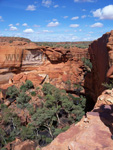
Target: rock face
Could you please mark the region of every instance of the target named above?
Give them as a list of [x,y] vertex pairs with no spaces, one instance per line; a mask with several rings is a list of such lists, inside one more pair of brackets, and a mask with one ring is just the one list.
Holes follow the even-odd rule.
[[33,141],[27,140],[23,142],[21,140],[17,139],[16,140],[11,143],[10,143],[6,146],[7,150],[35,150],[36,146],[36,145]]
[[[1,42],[0,45],[0,51],[1,55],[0,56],[0,84],[8,83],[8,82],[12,84],[19,84],[23,82],[25,82],[25,80],[32,80],[32,81],[35,85],[36,86],[45,82],[49,82],[54,85],[61,88],[68,90],[73,90],[73,84],[78,83],[84,84],[84,73],[82,68],[83,66],[83,62],[82,64],[81,58],[84,57],[88,58],[88,50],[86,49],[81,49],[76,47],[74,48],[68,49],[54,48],[38,46],[36,44],[29,42],[19,41],[15,41],[11,43]],[[1,88],[3,88],[2,86],[1,84]]]
[[[81,122],[76,125],[71,126],[69,130],[63,133],[58,136],[57,137],[52,143],[44,148],[41,149],[44,150],[80,150],[97,150],[95,149],[102,150],[112,150],[113,144],[113,142],[111,138],[111,132],[110,132],[108,127],[104,125],[104,123],[100,120],[103,119],[104,119],[104,115],[108,112],[104,113],[103,118],[101,117],[100,119],[100,115],[103,113],[93,112],[92,112],[87,114],[88,120],[89,121],[85,121],[84,117]],[[108,121],[107,117],[106,119],[106,123]],[[113,122],[113,119],[112,120]]]
[[[102,95],[98,98],[97,104],[93,110],[91,111],[93,112],[88,112],[86,116],[88,117],[83,117],[81,121],[75,125],[74,124],[65,132],[60,134],[54,139],[52,143],[44,148],[41,149],[44,150],[86,150],[112,150],[113,146],[113,139],[112,141],[111,136],[113,133],[113,99],[112,97],[112,102],[109,103],[109,101],[107,96],[112,96],[113,94],[113,90],[106,90],[108,91],[104,91]],[[108,102],[108,103],[105,104],[105,102]],[[100,98],[101,96],[102,98],[102,99]]]
[[96,102],[97,98],[102,92],[104,90],[104,86],[103,88],[102,83],[106,82],[108,80],[106,76],[108,70],[111,66],[113,61],[113,31],[112,31],[105,34],[100,38],[92,43],[89,47],[89,52],[91,60],[93,67],[93,68],[90,75],[89,73],[86,77],[85,87],[87,88],[87,92],[89,92],[89,96],[90,95],[92,96],[94,101]]

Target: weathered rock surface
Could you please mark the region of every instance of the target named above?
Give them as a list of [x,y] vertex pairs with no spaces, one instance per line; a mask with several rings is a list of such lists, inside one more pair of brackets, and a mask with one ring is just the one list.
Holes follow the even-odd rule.
[[[81,62],[81,58],[84,57],[89,57],[88,54],[88,50],[86,49],[81,49],[76,47],[74,48],[68,49],[64,49],[37,46],[36,44],[30,42],[30,43],[22,41],[15,41],[11,43],[1,42],[0,45],[0,54],[1,52],[0,59],[0,83],[3,84],[8,82],[8,81],[12,84],[17,84],[17,85],[28,80],[32,80],[32,81],[35,85],[36,86],[45,82],[49,82],[54,85],[61,88],[68,90],[73,90],[73,84],[75,83],[79,83],[83,84],[84,82],[84,74],[83,69],[80,69],[83,67],[83,63]],[[66,81],[70,81],[71,85],[65,83]],[[1,86],[3,89],[2,85]]]
[[[65,132],[60,134],[55,138],[51,144],[41,149],[44,150],[98,150],[112,150],[113,146],[113,139],[112,141],[111,136],[113,133],[113,99],[112,94],[113,96],[113,90],[107,90],[103,92],[103,93],[98,99],[97,103],[92,111],[87,113],[87,117],[83,117],[81,121],[75,125],[74,124]],[[112,102],[109,103],[108,97],[106,96],[111,96],[112,98]]]
[[[62,133],[59,135],[57,137],[52,143],[44,148],[41,149],[44,150],[80,150],[112,150],[113,145],[113,141],[111,138],[111,133],[109,129],[104,123],[105,121],[100,120],[102,119],[104,119],[105,115],[107,115],[108,112],[104,112],[104,113],[103,118],[101,116],[103,113],[95,112],[89,112],[91,113],[87,113],[87,121],[84,117],[78,124],[74,125],[72,125],[66,132]],[[106,118],[106,123],[108,120],[108,118]],[[113,115],[112,117],[112,123],[113,121]],[[110,115],[109,113],[108,116]]]
[[[96,102],[97,98],[102,92],[105,88],[102,85],[102,83],[106,82],[108,79],[106,75],[108,70],[111,66],[113,63],[113,29],[112,31],[105,34],[100,38],[93,42],[89,47],[89,52],[93,67],[93,68],[90,75],[86,76],[85,88],[86,86],[87,90],[88,91],[85,91],[90,93],[88,94],[92,96],[94,101]],[[112,71],[109,72],[113,72],[113,68]]]
[[16,140],[11,143],[10,143],[6,146],[7,150],[35,150],[36,146],[36,145],[33,141],[27,140],[23,142],[21,140],[17,139]]

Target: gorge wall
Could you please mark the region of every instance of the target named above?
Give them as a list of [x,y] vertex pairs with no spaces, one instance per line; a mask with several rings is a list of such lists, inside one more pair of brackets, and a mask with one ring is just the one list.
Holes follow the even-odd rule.
[[89,93],[90,96],[94,98],[93,99],[96,103],[97,98],[102,92],[105,88],[102,85],[102,83],[104,83],[108,81],[108,78],[106,77],[108,69],[111,67],[113,60],[113,31],[112,31],[105,34],[100,38],[96,40],[90,45],[88,50],[90,55],[91,60],[93,67],[91,73],[87,74],[85,82],[86,92]]
[[82,57],[89,57],[88,54],[88,50],[86,49],[82,49],[75,47],[70,49],[58,48],[52,48],[48,47],[38,46],[34,43],[21,41],[14,41],[11,43],[5,42],[1,42],[0,45],[0,54],[1,52],[0,59],[0,80],[1,88],[4,88],[3,84],[5,84],[9,82],[11,84],[17,84],[17,85],[23,82],[28,79],[30,80],[34,83],[35,87],[44,82],[49,82],[54,85],[61,88],[69,90],[74,90],[73,86],[75,83],[79,83],[83,84],[84,82],[84,72],[82,68],[83,64],[81,60]]

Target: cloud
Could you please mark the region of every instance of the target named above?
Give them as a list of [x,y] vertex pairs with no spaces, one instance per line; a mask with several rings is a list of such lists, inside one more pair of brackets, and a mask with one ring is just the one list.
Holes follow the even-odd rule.
[[59,22],[51,22],[46,26],[51,27],[55,27],[59,25]]
[[76,17],[72,17],[71,20],[75,20],[79,18],[77,15]]
[[26,10],[31,11],[35,11],[36,10],[36,6],[34,5],[28,5],[26,9]]
[[54,31],[44,30],[42,31],[45,33],[52,33]]
[[55,5],[52,7],[56,8],[60,6],[59,5]]
[[27,23],[23,23],[25,24],[22,24],[22,26],[26,26],[27,27],[28,26]]
[[95,11],[92,12],[94,17],[97,17],[101,19],[106,19],[113,20],[113,5],[109,5],[107,6],[106,6],[103,8],[102,9],[100,8]]
[[67,16],[62,17],[65,19],[66,19],[69,17]]
[[49,8],[52,3],[52,0],[42,0],[42,5]]
[[86,11],[86,9],[82,9],[82,11]]
[[10,27],[14,25],[12,24],[7,25],[10,26]]
[[29,33],[33,33],[34,32],[33,29],[30,28],[28,29],[23,30],[23,32],[29,34]]
[[79,27],[79,24],[70,24],[70,27],[74,28]]
[[80,17],[83,19],[86,18],[86,15],[84,15]]
[[10,25],[10,30],[13,31],[17,31],[18,30],[17,27],[11,26]]
[[97,0],[74,0],[74,2],[95,2]]
[[103,27],[103,24],[99,22],[95,23],[94,24],[89,27],[93,27],[91,28],[95,27]]
[[16,22],[16,26],[19,26],[21,24],[17,23]]

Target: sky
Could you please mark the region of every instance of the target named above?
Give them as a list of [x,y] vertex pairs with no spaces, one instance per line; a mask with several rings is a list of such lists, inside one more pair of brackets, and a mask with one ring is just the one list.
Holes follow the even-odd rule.
[[113,29],[113,0],[0,0],[0,36],[5,36],[24,37],[36,42],[61,42],[68,41],[72,42],[81,41],[91,41],[97,39],[103,35],[104,33],[109,32]]

